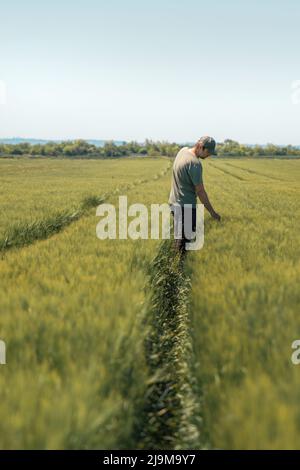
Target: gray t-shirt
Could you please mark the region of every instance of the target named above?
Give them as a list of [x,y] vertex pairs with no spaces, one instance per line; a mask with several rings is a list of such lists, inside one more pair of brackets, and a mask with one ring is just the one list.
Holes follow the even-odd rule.
[[171,190],[169,200],[169,204],[179,204],[182,206],[185,204],[191,204],[195,208],[197,203],[197,198],[195,190],[195,185],[202,183],[202,166],[200,160],[192,154],[188,147],[183,147],[177,154],[173,165]]

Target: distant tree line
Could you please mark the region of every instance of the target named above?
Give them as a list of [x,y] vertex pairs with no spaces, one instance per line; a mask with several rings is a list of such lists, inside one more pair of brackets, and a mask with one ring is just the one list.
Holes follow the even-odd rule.
[[227,138],[224,142],[217,145],[218,155],[223,156],[244,156],[248,157],[267,156],[300,156],[300,148],[295,147],[290,145],[284,146],[277,146],[270,143],[264,146],[256,145],[252,146],[241,144],[236,141]]
[[[117,145],[112,141],[105,142],[104,146],[100,147],[91,144],[84,140],[66,141],[58,143],[54,142],[49,142],[45,144],[32,144],[28,143],[8,144],[0,144],[0,156],[20,156],[24,155],[31,156],[44,156],[59,157],[63,156],[70,157],[121,157],[133,155],[148,156],[175,156],[178,151],[184,144],[171,143],[164,141],[154,141],[146,139],[144,143],[140,143],[133,141]],[[294,147],[290,145],[284,146],[278,146],[271,144],[264,146],[258,145],[252,146],[241,144],[236,141],[227,138],[223,143],[217,143],[218,156],[244,156],[248,157],[265,156],[300,156],[300,148]]]
[[100,147],[91,144],[84,140],[66,141],[58,143],[54,142],[49,142],[45,144],[32,144],[28,143],[8,144],[0,144],[0,155],[18,155],[41,156],[84,156],[107,157],[119,157],[133,155],[168,156],[172,156],[179,150],[180,146],[176,143],[162,142],[156,142],[146,139],[143,144],[133,141],[117,145],[112,141],[105,142],[104,146]]

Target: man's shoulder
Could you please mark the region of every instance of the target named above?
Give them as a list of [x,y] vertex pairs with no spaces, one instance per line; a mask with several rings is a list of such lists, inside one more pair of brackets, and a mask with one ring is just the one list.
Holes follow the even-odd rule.
[[186,146],[182,147],[181,147],[178,153],[186,153],[190,154],[191,153],[188,147]]
[[201,166],[201,164],[200,159],[195,156],[189,149],[188,147],[182,147],[178,152],[176,156],[177,163],[179,162],[183,165],[193,165]]
[[189,159],[193,157],[193,155],[189,149],[188,147],[182,147],[178,152],[176,156],[176,158],[184,157],[185,159]]

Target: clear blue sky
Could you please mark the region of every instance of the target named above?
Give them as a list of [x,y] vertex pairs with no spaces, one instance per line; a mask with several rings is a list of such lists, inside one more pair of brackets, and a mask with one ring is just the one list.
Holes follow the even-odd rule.
[[162,139],[179,142],[192,141],[204,134],[210,134],[220,141],[231,138],[247,143],[300,144],[300,104],[292,104],[291,83],[300,78],[300,0],[253,0],[249,1],[233,0],[181,0],[104,0],[10,0],[1,4],[0,47],[0,80],[5,81],[7,92],[6,104],[0,105],[0,137],[18,136],[44,138],[96,138],[126,140]]

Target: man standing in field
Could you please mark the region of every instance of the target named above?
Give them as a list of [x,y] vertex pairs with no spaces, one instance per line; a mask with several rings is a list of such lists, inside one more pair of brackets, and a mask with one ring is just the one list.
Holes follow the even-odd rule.
[[183,147],[177,154],[173,165],[171,190],[169,199],[169,203],[174,220],[174,229],[179,237],[176,241],[176,248],[182,253],[186,253],[185,243],[191,240],[184,232],[184,216],[188,221],[187,225],[191,225],[191,231],[196,232],[196,215],[197,195],[201,202],[215,220],[220,221],[221,217],[213,208],[204,187],[202,176],[202,165],[200,160],[217,154],[215,150],[216,142],[212,137],[206,136],[202,136],[192,148],[187,147]]

